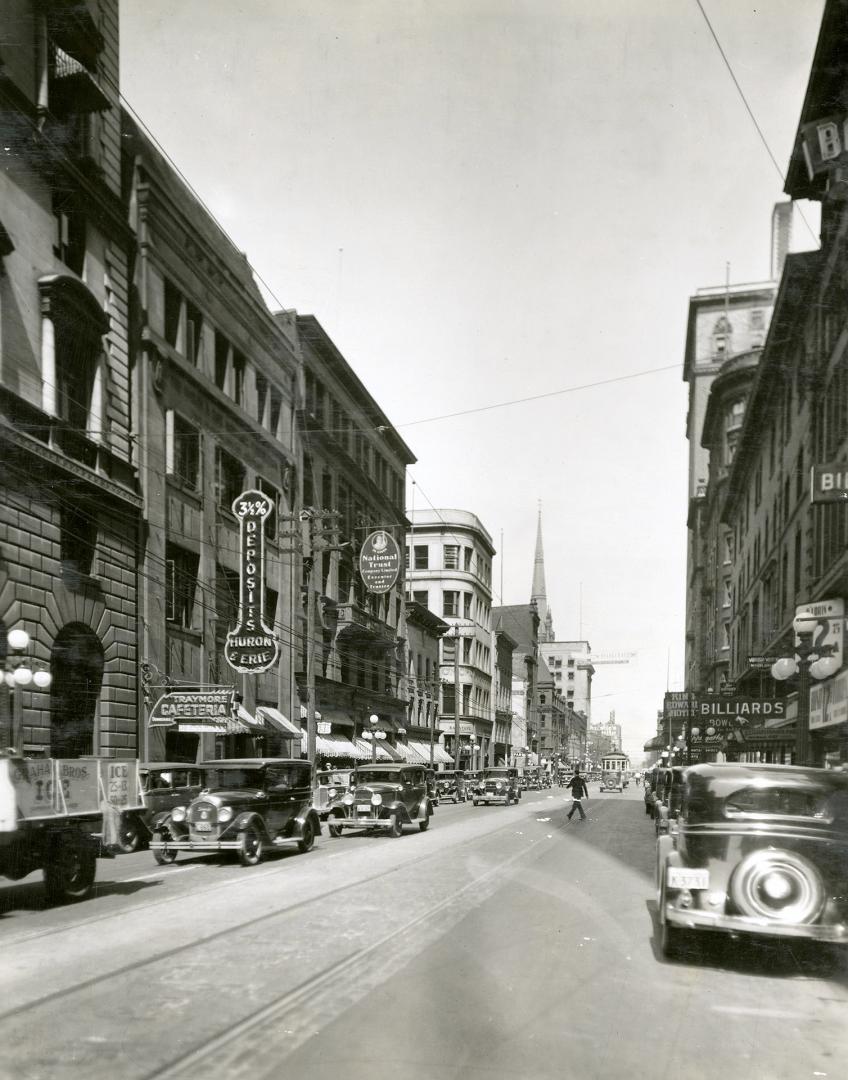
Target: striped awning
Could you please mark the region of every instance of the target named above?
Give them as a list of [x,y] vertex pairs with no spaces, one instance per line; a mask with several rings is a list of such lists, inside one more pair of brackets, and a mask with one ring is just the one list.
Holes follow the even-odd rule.
[[[412,740],[408,740],[408,745],[420,758],[422,763],[430,765],[430,744]],[[433,748],[433,760],[434,764],[447,764],[454,765],[454,760],[444,749],[439,743],[434,743]]]
[[302,730],[289,720],[278,710],[269,706],[257,706],[256,713],[257,718],[287,737],[295,737],[300,738],[302,734]]
[[[400,762],[404,760],[401,755],[394,747],[380,740],[376,740],[376,757],[377,761]],[[372,757],[371,740],[357,739],[357,744],[364,752],[369,761]]]
[[[316,735],[316,756],[320,755],[329,758],[348,758],[356,760],[370,760],[370,751],[366,754],[361,750],[358,744],[342,737],[326,735]],[[302,735],[301,746],[304,753],[307,749],[307,735],[304,731]]]

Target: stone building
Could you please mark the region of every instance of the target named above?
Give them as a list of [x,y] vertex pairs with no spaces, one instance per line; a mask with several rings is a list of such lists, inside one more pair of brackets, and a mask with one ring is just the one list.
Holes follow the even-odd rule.
[[[155,759],[287,751],[299,729],[291,723],[297,703],[292,677],[295,649],[292,604],[298,561],[290,538],[292,512],[298,504],[298,442],[295,413],[299,364],[296,325],[273,318],[260,296],[247,261],[134,121],[123,116],[126,211],[138,243],[132,278],[133,421],[135,457],[144,499],[144,520],[139,568],[139,633],[141,669],[147,691],[141,718],[142,756]],[[264,527],[264,621],[281,643],[279,663],[262,673],[237,672],[224,657],[227,633],[237,625],[240,591],[240,525],[232,510],[233,499],[249,489],[267,494],[274,508]],[[170,688],[197,695],[214,687],[231,688],[241,699],[240,719],[230,718],[222,725],[189,719],[169,726],[151,726],[145,719],[158,696]]]
[[[399,578],[387,593],[368,592],[358,571],[357,555],[368,534],[380,529],[393,537],[402,553],[408,523],[405,511],[405,472],[416,459],[314,315],[297,315],[295,321],[303,362],[304,397],[298,423],[303,445],[303,506],[317,511],[315,538],[316,575],[311,586],[304,576],[296,638],[306,644],[306,603],[316,603],[316,702],[319,715],[319,753],[334,760],[370,756],[370,747],[362,742],[363,732],[370,736],[372,727],[386,736],[378,745],[378,758],[400,759],[403,752],[395,749],[408,723],[407,648],[407,614],[403,565]],[[307,697],[305,647],[297,650],[297,680],[302,703]],[[282,312],[277,318],[284,327],[290,317]]]
[[412,750],[412,754],[407,756],[412,762],[421,759],[436,766],[452,764],[453,760],[444,749],[444,738],[438,726],[441,682],[440,675],[440,641],[451,627],[427,608],[413,600],[406,600],[407,674],[406,681],[408,704],[405,738],[397,744],[403,754],[404,745]]
[[[474,514],[464,510],[443,509],[427,511],[417,509],[411,513],[412,525],[407,541],[407,573],[413,599],[441,615],[454,630],[442,638],[440,674],[442,682],[441,726],[448,752],[456,758],[457,712],[459,721],[460,767],[480,768],[495,762],[497,744],[506,745],[507,731],[496,732],[493,693],[493,622],[491,570],[494,550],[489,532]],[[455,657],[458,648],[460,694],[455,693]]]
[[30,755],[134,757],[137,751],[136,557],[141,542],[141,502],[133,459],[130,405],[132,377],[128,348],[128,265],[135,246],[121,200],[118,2],[114,0],[75,4],[15,0],[0,7],[0,105],[2,109],[4,165],[0,178],[0,449],[0,655],[8,670],[0,697],[0,740]]

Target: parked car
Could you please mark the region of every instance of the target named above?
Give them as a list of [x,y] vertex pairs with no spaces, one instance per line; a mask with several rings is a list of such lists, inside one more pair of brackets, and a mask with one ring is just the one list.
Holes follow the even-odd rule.
[[196,798],[159,815],[155,819],[150,847],[158,863],[172,863],[179,851],[206,852],[235,851],[243,865],[257,865],[267,851],[295,844],[300,852],[309,852],[321,830],[320,818],[312,805],[312,767],[310,762],[299,759],[268,758],[260,759],[241,758],[203,762],[199,767],[204,773],[204,788]]
[[601,792],[610,791],[622,792],[623,788],[622,775],[620,771],[608,770],[602,774],[600,789]]
[[493,767],[482,770],[482,776],[475,787],[472,796],[474,805],[481,803],[501,802],[507,805],[520,800],[521,792],[517,769],[513,767]]
[[653,818],[654,812],[654,806],[657,795],[656,787],[658,775],[661,771],[659,765],[645,772],[644,777],[644,788],[643,795],[645,807],[645,813]]
[[343,794],[337,794],[330,804],[327,822],[330,836],[339,836],[344,829],[363,829],[386,832],[393,838],[402,835],[404,825],[417,824],[420,831],[428,829],[433,810],[433,804],[428,791],[426,769],[422,766],[403,764],[381,764],[356,768],[352,789]]
[[653,815],[657,836],[666,833],[676,831],[682,800],[685,766],[673,766],[663,770],[664,774],[656,790],[661,793],[661,798],[655,798]]
[[669,958],[677,955],[691,931],[717,931],[848,945],[848,774],[824,769],[752,764],[703,764],[690,767],[684,773],[677,836],[661,835],[657,843],[657,886],[662,952]]
[[339,793],[343,794],[350,786],[354,772],[353,768],[345,768],[345,769],[320,771],[316,775],[316,785],[313,795],[313,806],[321,820],[325,820],[329,811],[329,805],[333,798]]
[[447,770],[436,774],[437,794],[439,800],[451,799],[454,803],[465,802],[467,798],[466,775],[464,770]]
[[203,776],[199,767],[185,762],[141,762],[138,768],[141,795],[144,806],[122,811],[118,847],[123,853],[130,853],[147,847],[152,836],[154,820],[161,814],[179,805],[187,805],[201,792]]

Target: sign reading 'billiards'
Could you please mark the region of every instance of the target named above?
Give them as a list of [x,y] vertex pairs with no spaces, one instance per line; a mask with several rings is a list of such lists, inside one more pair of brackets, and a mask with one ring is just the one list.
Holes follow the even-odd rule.
[[239,673],[257,674],[268,670],[278,661],[280,650],[279,639],[265,623],[264,610],[265,587],[264,570],[265,541],[263,524],[275,509],[273,501],[265,494],[257,490],[248,490],[233,501],[232,509],[240,524],[240,573],[238,619],[236,627],[228,631],[224,652],[228,664]]

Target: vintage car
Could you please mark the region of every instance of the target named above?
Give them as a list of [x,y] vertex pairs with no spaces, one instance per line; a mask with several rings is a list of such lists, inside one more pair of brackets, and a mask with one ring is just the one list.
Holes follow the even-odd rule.
[[428,795],[433,807],[437,807],[439,803],[439,791],[437,779],[438,775],[434,768],[424,765]]
[[507,805],[520,800],[521,794],[517,768],[511,767],[493,767],[482,770],[482,776],[473,790],[472,797],[475,806],[484,803],[501,802]]
[[392,837],[402,836],[403,825],[416,824],[422,833],[428,828],[433,810],[433,804],[428,792],[426,767],[407,764],[379,764],[358,767],[355,771],[354,782],[347,792],[337,794],[330,804],[327,822],[330,836],[339,836],[344,829],[362,829],[385,832]]
[[182,762],[140,762],[138,769],[141,795],[144,805],[123,811],[121,815],[119,838],[117,846],[122,853],[131,853],[147,846],[152,836],[154,820],[163,813],[179,805],[188,805],[202,790],[202,773],[198,766]]
[[466,778],[465,770],[447,770],[436,774],[437,795],[439,800],[451,799],[454,803],[467,802]]
[[202,762],[199,767],[204,773],[204,788],[196,798],[159,815],[154,820],[150,847],[158,863],[172,863],[180,850],[202,853],[235,851],[243,865],[257,865],[267,851],[295,845],[300,852],[309,852],[321,830],[320,820],[312,804],[311,762],[300,759],[268,758],[255,759],[241,758]]
[[677,836],[661,835],[657,843],[657,887],[662,953],[669,958],[676,957],[690,932],[709,931],[811,940],[848,945],[848,775],[840,771],[790,766],[743,764],[702,764],[689,767],[684,774]]
[[600,792],[611,792],[609,791],[623,792],[623,784],[621,772],[616,770],[608,770],[602,773],[600,788]]
[[316,785],[313,795],[313,806],[321,820],[325,820],[329,812],[329,804],[338,793],[344,794],[350,786],[354,772],[353,768],[344,768],[345,769],[319,771],[316,775]]
[[657,791],[661,797],[655,799],[653,816],[655,825],[656,835],[676,831],[682,800],[685,766],[672,766],[663,770],[664,774],[657,786]]
[[657,791],[656,787],[659,774],[662,770],[658,765],[644,773],[644,788],[643,795],[645,807],[645,813],[653,818],[654,814],[654,808],[657,796]]

